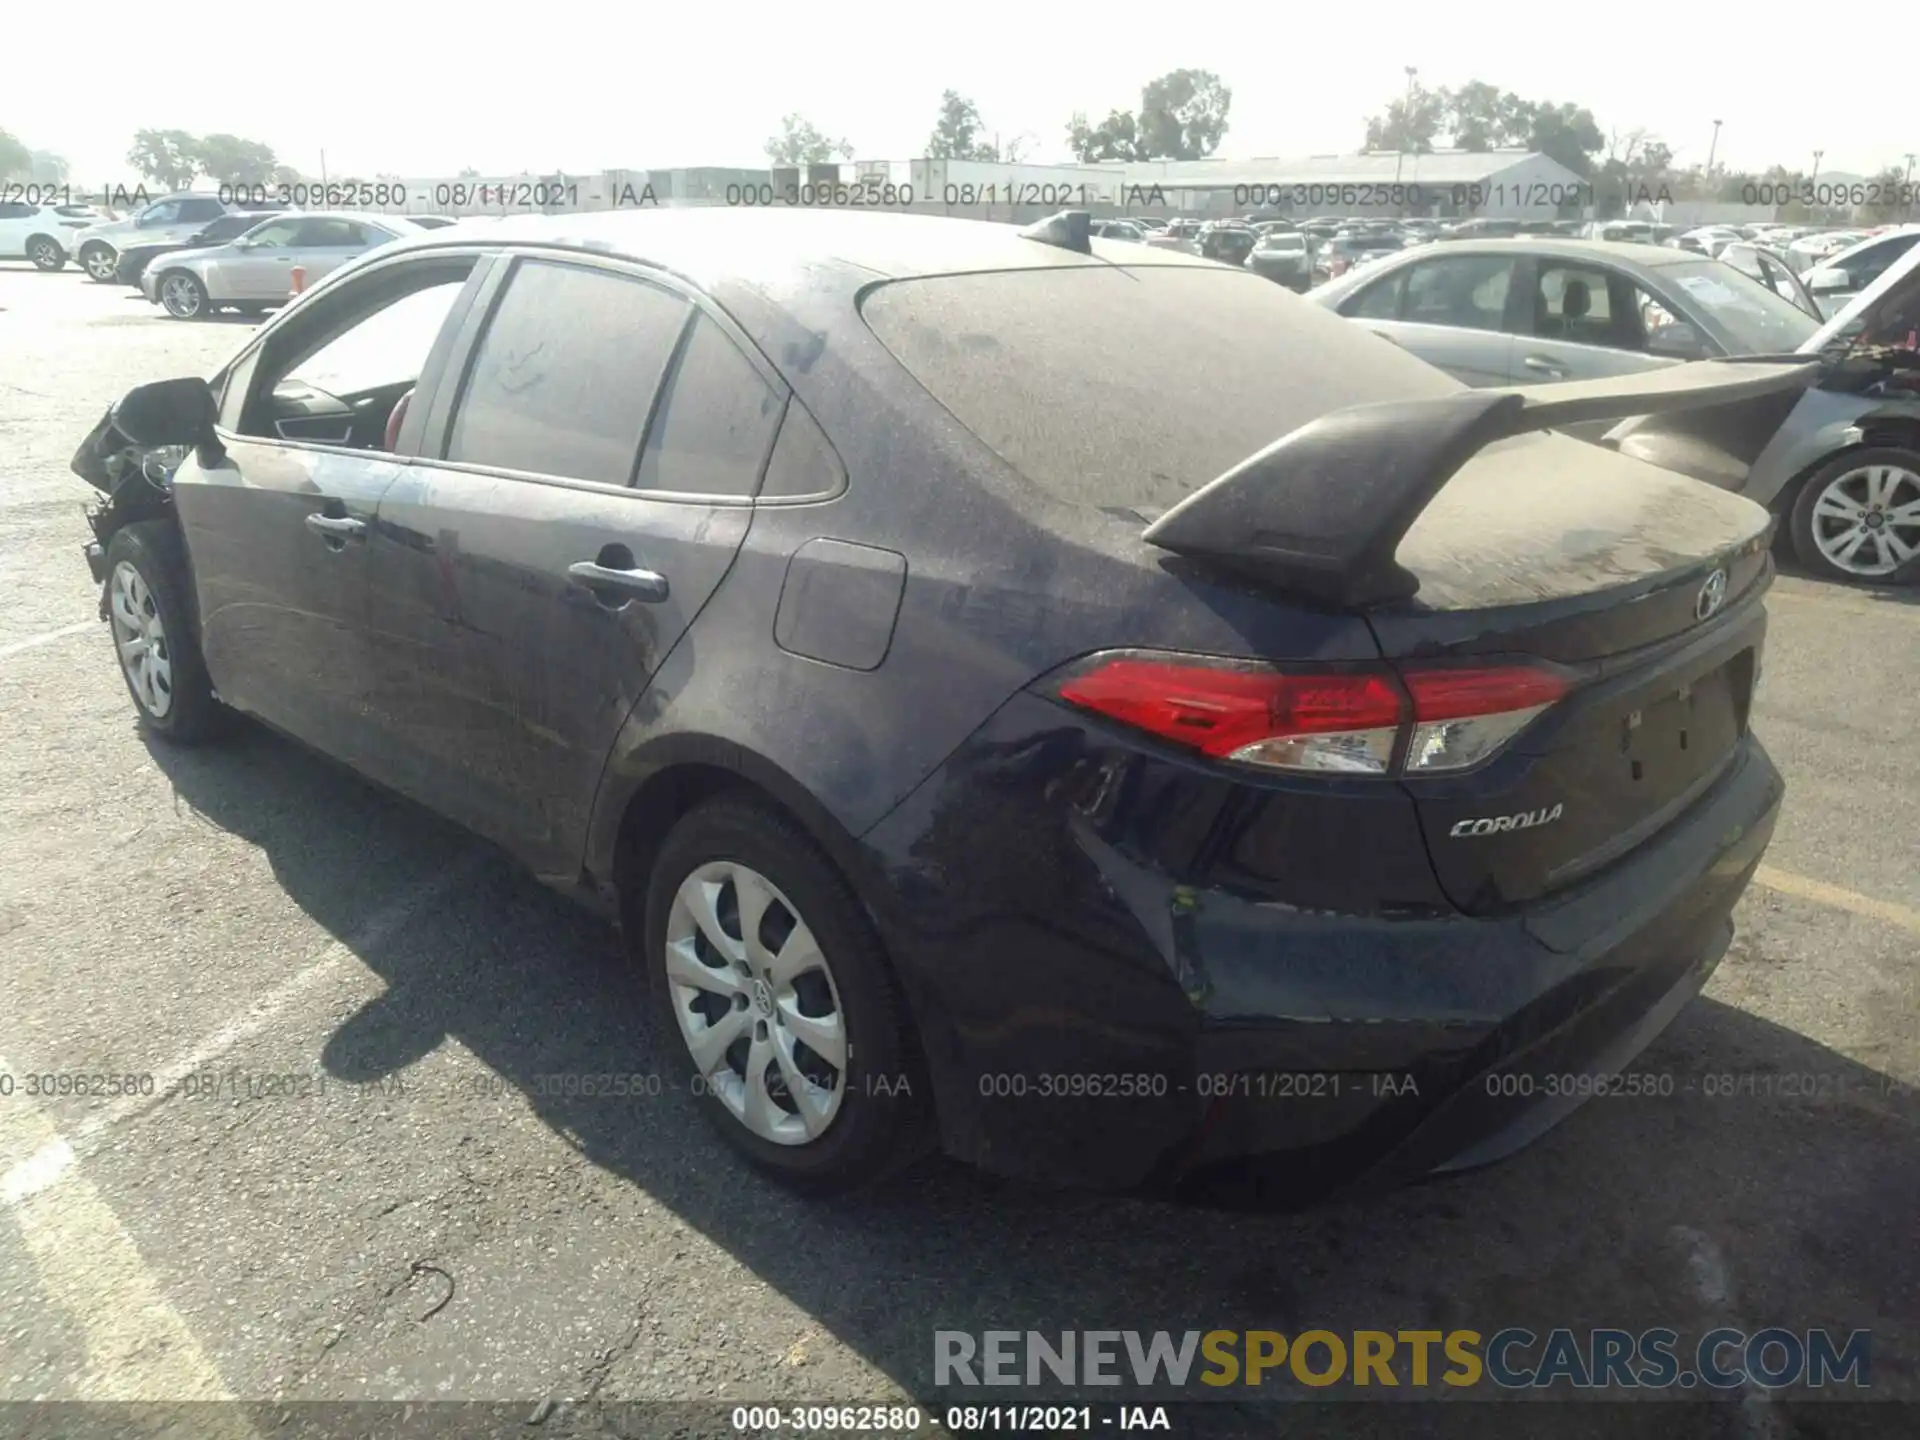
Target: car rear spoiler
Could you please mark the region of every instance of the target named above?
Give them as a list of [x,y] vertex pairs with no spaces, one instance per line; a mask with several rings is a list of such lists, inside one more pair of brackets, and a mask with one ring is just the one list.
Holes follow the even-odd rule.
[[1373,404],[1333,412],[1299,427],[1206,485],[1149,525],[1142,538],[1158,547],[1246,572],[1265,584],[1336,606],[1354,608],[1410,598],[1419,580],[1394,560],[1399,544],[1437,494],[1474,455],[1499,439],[1568,425],[1729,404],[1781,391],[1807,388],[1818,376],[1817,360],[1795,356],[1690,363],[1632,376],[1526,387],[1466,390],[1440,398]]

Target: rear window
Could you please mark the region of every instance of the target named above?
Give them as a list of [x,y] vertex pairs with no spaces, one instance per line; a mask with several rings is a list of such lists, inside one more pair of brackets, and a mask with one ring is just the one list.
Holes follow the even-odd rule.
[[1076,267],[898,280],[870,293],[862,313],[876,335],[930,393],[996,453],[1057,499],[1093,507],[1167,508],[1308,420],[1346,406],[1454,393],[1458,383],[1390,343],[1249,273],[1210,268],[1085,265]]

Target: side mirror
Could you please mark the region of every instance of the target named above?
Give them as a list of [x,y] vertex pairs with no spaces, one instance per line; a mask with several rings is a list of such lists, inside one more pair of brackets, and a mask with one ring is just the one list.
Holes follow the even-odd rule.
[[1843,268],[1830,266],[1819,266],[1808,272],[1803,278],[1803,283],[1810,293],[1817,295],[1843,292],[1852,288],[1850,276]]
[[146,448],[169,446],[196,446],[212,438],[218,411],[214,394],[204,378],[193,377],[148,383],[130,390],[112,410],[112,425],[134,445]]
[[1688,361],[1705,359],[1706,349],[1700,334],[1694,326],[1685,322],[1676,321],[1652,330],[1648,338],[1648,353],[1664,357]]

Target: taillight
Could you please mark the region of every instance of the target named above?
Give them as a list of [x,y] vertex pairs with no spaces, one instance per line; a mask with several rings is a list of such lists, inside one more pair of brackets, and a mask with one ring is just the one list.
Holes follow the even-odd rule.
[[1462,668],[1408,669],[1402,676],[1412,700],[1415,724],[1403,768],[1409,773],[1431,773],[1468,769],[1491,757],[1537,717],[1564,696],[1569,686],[1560,676],[1528,665]]
[[1551,672],[1525,665],[1409,669],[1398,674],[1383,667],[1330,670],[1274,667],[1255,663],[1136,653],[1094,657],[1077,668],[1056,690],[1061,699],[1209,757],[1273,769],[1342,774],[1436,773],[1466,769],[1491,757],[1567,691],[1566,682]]

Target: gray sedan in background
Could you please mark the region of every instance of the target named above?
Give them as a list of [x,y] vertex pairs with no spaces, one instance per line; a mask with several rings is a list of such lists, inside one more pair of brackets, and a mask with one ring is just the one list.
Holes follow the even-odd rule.
[[351,212],[307,212],[283,215],[267,221],[224,245],[161,255],[141,276],[141,287],[147,298],[178,319],[201,319],[223,305],[253,314],[287,302],[293,291],[294,270],[301,269],[309,286],[360,254],[425,229],[402,217]]
[[1409,249],[1312,291],[1309,302],[1330,308],[1474,387],[1602,378],[1703,359],[1792,352],[1819,330],[1818,319],[1733,267],[1688,252],[1660,246],[1524,237]]

